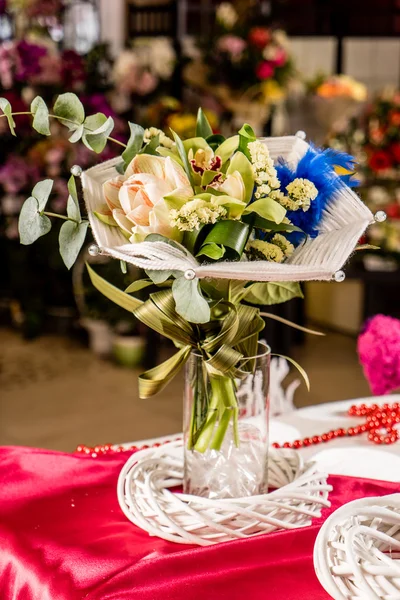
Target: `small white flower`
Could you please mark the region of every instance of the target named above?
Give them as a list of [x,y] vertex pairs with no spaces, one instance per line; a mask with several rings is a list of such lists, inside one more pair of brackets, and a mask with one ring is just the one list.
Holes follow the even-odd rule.
[[199,199],[195,199],[184,204],[182,208],[178,210],[170,210],[170,223],[172,227],[176,227],[181,231],[192,231],[200,228],[200,225],[205,224],[213,224],[227,215],[227,211],[224,207],[217,204],[212,200],[209,202]]
[[159,141],[160,145],[167,148],[171,148],[174,146],[174,142],[161,130],[155,127],[151,127],[146,129],[144,133],[144,142],[149,143],[154,137],[159,136]]
[[259,141],[255,141],[248,144],[253,170],[257,187],[255,194],[257,199],[271,195],[272,191],[278,189],[280,184],[277,177],[277,173],[267,147],[265,144]]
[[288,257],[292,255],[294,251],[294,247],[292,243],[285,237],[282,234],[276,233],[271,240],[271,244],[272,243],[276,245],[281,249],[285,256],[286,257]]
[[301,207],[304,212],[310,208],[311,202],[318,196],[318,191],[314,183],[307,179],[300,178],[296,178],[285,187],[289,195],[288,202],[296,207],[289,210],[297,210]]
[[224,26],[228,29],[231,29],[236,23],[238,19],[238,15],[233,5],[229,2],[222,2],[218,7],[216,13],[216,18],[219,23]]
[[272,243],[260,240],[253,240],[248,242],[245,250],[247,257],[251,260],[266,260],[270,262],[274,262],[279,263],[283,262],[285,257],[284,253],[281,248],[277,245]]

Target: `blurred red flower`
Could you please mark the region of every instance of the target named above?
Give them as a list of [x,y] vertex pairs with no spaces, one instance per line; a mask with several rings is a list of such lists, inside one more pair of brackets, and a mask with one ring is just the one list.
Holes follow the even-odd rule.
[[259,79],[264,80],[268,79],[272,77],[273,77],[275,69],[272,63],[268,61],[264,61],[258,65],[256,69],[256,74]]
[[370,155],[368,160],[368,164],[371,170],[377,172],[386,170],[392,167],[392,162],[391,157],[389,153],[383,150],[377,150]]
[[271,38],[271,34],[269,29],[262,27],[253,27],[249,33],[248,39],[250,43],[262,51],[269,42]]
[[395,162],[399,164],[400,164],[400,142],[395,142],[391,145],[390,150]]

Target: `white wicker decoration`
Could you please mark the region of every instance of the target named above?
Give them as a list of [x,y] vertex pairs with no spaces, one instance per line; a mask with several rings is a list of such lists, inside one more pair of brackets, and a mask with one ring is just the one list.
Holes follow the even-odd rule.
[[271,449],[269,463],[269,486],[277,489],[268,494],[243,498],[214,500],[191,495],[170,492],[169,488],[181,485],[183,478],[183,445],[181,440],[155,448],[145,449],[131,456],[121,471],[118,482],[118,497],[121,509],[130,521],[150,534],[173,542],[205,546],[237,539],[242,539],[279,530],[300,528],[311,524],[312,519],[320,516],[322,508],[331,506],[327,496],[332,488],[326,481],[327,476],[317,472],[313,463],[304,466],[297,451]]
[[336,600],[400,600],[400,494],[386,496],[353,501],[336,510],[325,522],[318,535],[314,550],[314,565],[319,581],[328,593]]
[[[222,278],[261,281],[285,281],[330,280],[345,263],[368,225],[375,221],[372,213],[349,187],[344,186],[341,192],[332,198],[324,212],[320,227],[320,234],[314,239],[308,239],[306,243],[298,247],[288,261],[282,264],[265,261],[221,263],[200,266],[196,259],[184,252],[178,252],[171,246],[161,242],[153,243],[127,244],[126,239],[118,227],[112,227],[103,223],[94,216],[92,212],[100,210],[104,203],[102,188],[104,182],[118,174],[115,167],[121,159],[117,158],[94,167],[81,174],[85,199],[93,234],[101,251],[114,257],[134,264],[140,268],[155,270],[177,270],[189,273],[188,278]],[[289,164],[295,166],[310,147],[300,135],[269,138],[263,139],[268,147],[273,160],[283,157]]]

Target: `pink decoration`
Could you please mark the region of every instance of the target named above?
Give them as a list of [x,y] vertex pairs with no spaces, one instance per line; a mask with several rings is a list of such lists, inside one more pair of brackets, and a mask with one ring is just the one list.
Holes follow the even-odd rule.
[[400,388],[400,320],[384,315],[376,315],[367,322],[364,329],[358,339],[358,349],[359,357],[372,392],[376,395],[386,394]]
[[287,59],[287,55],[286,51],[282,48],[277,47],[276,51],[274,56],[270,61],[274,67],[281,67],[286,63]]
[[256,70],[256,74],[259,79],[264,80],[271,78],[274,74],[274,69],[275,71],[273,64],[269,61],[263,61],[263,62],[259,64]]
[[233,57],[238,58],[243,52],[247,45],[246,41],[238,36],[230,35],[226,35],[221,37],[218,41],[217,45],[218,49],[222,52],[226,52]]

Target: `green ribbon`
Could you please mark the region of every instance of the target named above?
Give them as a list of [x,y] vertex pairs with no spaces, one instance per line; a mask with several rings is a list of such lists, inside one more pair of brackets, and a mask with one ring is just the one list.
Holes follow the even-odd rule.
[[252,357],[255,357],[259,332],[264,328],[264,321],[260,316],[258,308],[222,301],[218,302],[212,309],[212,320],[204,329],[206,333],[203,340],[197,327],[186,321],[176,311],[171,289],[164,289],[150,295],[149,300],[141,301],[117,288],[98,275],[88,264],[87,266],[90,278],[94,287],[110,300],[130,312],[143,323],[162,335],[172,340],[179,349],[171,358],[139,376],[139,396],[144,399],[151,397],[163,390],[184,365],[188,359],[192,350],[199,352],[204,358],[205,364],[211,376],[223,376],[231,378],[246,376],[250,369]]

